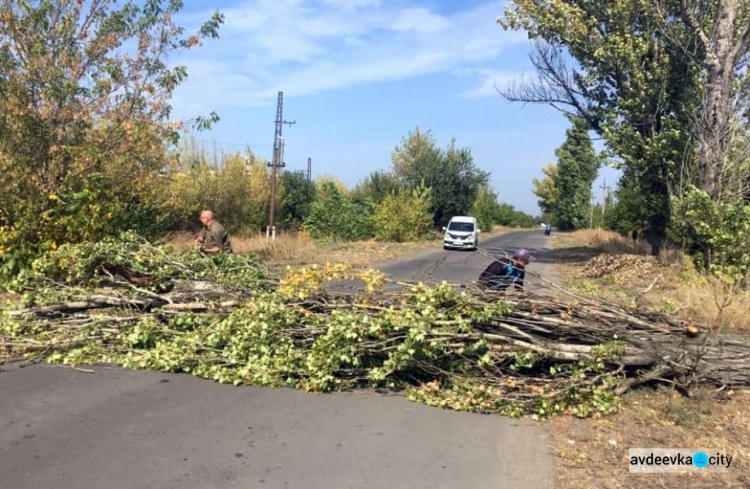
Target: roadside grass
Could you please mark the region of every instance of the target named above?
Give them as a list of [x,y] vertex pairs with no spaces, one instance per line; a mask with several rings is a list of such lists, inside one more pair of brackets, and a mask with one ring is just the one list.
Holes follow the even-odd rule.
[[[750,290],[733,290],[717,278],[697,271],[689,258],[679,250],[671,249],[665,250],[658,260],[648,255],[649,246],[642,242],[634,242],[613,232],[597,230],[583,230],[570,233],[557,233],[553,241],[555,248],[564,256],[565,250],[574,249],[580,256],[578,260],[563,263],[567,287],[577,292],[617,300],[625,304],[644,306],[674,315],[680,318],[707,325],[716,330],[750,333]],[[585,261],[600,254],[617,255],[629,255],[624,258],[632,263],[632,269],[648,269],[648,273],[638,275],[613,273],[596,278],[585,278]]]
[[631,254],[646,255],[649,251],[650,247],[644,241],[634,241],[626,238],[615,232],[593,229],[586,229],[568,233],[557,232],[552,234],[553,238],[557,243],[555,247],[566,248],[570,248],[576,246],[585,246],[591,248],[591,253],[603,252],[613,254]]
[[[384,243],[373,240],[354,242],[321,243],[302,233],[279,233],[274,240],[267,239],[264,234],[251,237],[235,236],[230,237],[234,253],[255,253],[262,260],[272,265],[303,265],[339,262],[349,263],[355,266],[368,266],[376,262],[396,259],[400,257],[440,248],[440,242],[436,239],[420,242],[396,243]],[[176,252],[184,252],[192,246],[193,236],[187,233],[169,235],[165,241],[173,246]]]
[[[750,484],[750,393],[700,389],[688,397],[669,387],[640,389],[626,394],[620,411],[612,416],[581,420],[569,416],[553,418],[549,423],[557,462],[557,487],[562,489],[601,488],[748,488]],[[555,251],[566,257],[566,250],[574,250],[578,260],[563,261],[562,267],[566,278],[566,287],[580,294],[615,300],[627,305],[657,309],[684,319],[710,325],[714,329],[733,334],[746,335],[750,332],[750,293],[727,290],[718,280],[698,272],[679,250],[667,250],[659,260],[649,257],[647,245],[606,231],[587,230],[553,235]],[[629,474],[627,460],[628,448],[714,448],[734,457],[729,474]],[[597,266],[590,259],[603,256],[607,260],[624,260],[633,267],[594,278],[585,278],[586,267]],[[646,271],[636,274],[631,270]]]
[[[557,488],[564,489],[667,488],[671,489],[700,488],[750,488],[750,412],[747,408],[750,396],[747,392],[724,393],[723,399],[717,399],[716,393],[711,391],[699,391],[690,399],[669,388],[638,389],[625,396],[625,404],[617,414],[604,418],[582,420],[571,416],[563,416],[551,419],[550,426],[557,465]],[[711,448],[733,457],[729,472],[724,474],[629,474],[628,453],[630,448]]]

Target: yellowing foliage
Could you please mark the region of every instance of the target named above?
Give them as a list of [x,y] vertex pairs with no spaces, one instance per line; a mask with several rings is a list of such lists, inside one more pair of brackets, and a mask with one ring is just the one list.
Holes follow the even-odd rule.
[[372,269],[356,270],[349,264],[344,263],[332,264],[328,263],[324,266],[314,265],[307,267],[296,268],[288,267],[280,282],[278,290],[284,297],[304,299],[321,290],[323,283],[338,280],[361,280],[364,284],[366,293],[371,294],[382,291],[385,284],[385,276],[382,272]]
[[211,209],[217,218],[230,232],[249,235],[263,229],[267,222],[270,188],[269,173],[265,161],[257,159],[249,150],[246,154],[235,154],[225,157],[221,168],[210,165],[202,155],[175,166],[169,173],[169,184],[167,190],[167,200],[173,214],[174,222],[178,225],[197,223],[200,210]]

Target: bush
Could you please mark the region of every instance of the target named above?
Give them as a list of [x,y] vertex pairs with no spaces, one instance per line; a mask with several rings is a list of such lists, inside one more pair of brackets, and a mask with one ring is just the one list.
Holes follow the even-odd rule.
[[153,239],[165,231],[168,223],[168,213],[164,212],[163,199],[158,192],[159,178],[145,171],[137,175],[132,175],[128,185],[116,179],[108,172],[92,172],[45,196],[27,194],[17,199],[14,205],[16,219],[6,222],[0,217],[0,276],[11,277],[27,266],[36,257],[65,243],[75,243],[83,241],[94,241],[116,234],[122,230],[133,230]]
[[429,210],[431,205],[430,190],[422,187],[409,191],[393,192],[385,197],[376,210],[374,218],[375,234],[378,240],[400,242],[422,240],[428,235],[433,222],[433,217]]
[[169,173],[169,209],[172,214],[172,225],[177,228],[197,226],[198,217],[201,210],[210,209],[231,234],[252,234],[263,229],[267,222],[270,187],[268,171],[265,162],[248,153],[247,155],[236,154],[226,157],[224,167],[218,170],[204,162],[199,162],[188,167],[180,167]]
[[750,243],[750,204],[741,201],[716,203],[711,200],[707,193],[694,187],[689,187],[681,199],[672,197],[673,215],[670,230],[671,237],[691,253],[694,257],[696,264],[714,273],[729,283],[746,285],[750,271],[750,255],[747,250]]
[[479,228],[485,231],[490,232],[498,221],[500,216],[500,206],[497,202],[497,195],[488,187],[484,187],[479,193],[473,204],[472,211],[477,220]]
[[[159,233],[166,217],[160,209],[163,190],[159,175],[164,166],[165,146],[175,140],[177,123],[171,122],[170,97],[187,75],[184,67],[169,65],[185,51],[201,44],[201,38],[216,37],[223,17],[217,12],[192,35],[174,21],[184,6],[182,2],[88,2],[56,1],[6,2],[0,4],[0,139],[0,230],[0,278],[6,279],[26,266],[39,254],[69,242],[95,241],[131,228],[150,236]],[[206,127],[216,117],[194,119],[197,127]]]
[[290,230],[298,230],[309,214],[311,204],[315,200],[316,192],[316,188],[314,183],[307,180],[306,172],[300,171],[291,172],[287,171],[281,175],[280,184],[281,204],[279,210],[279,220],[284,228]]
[[328,241],[350,241],[367,239],[373,236],[372,207],[366,202],[353,202],[348,196],[343,196],[335,184],[329,181],[323,183],[316,199],[311,206],[309,214],[304,227],[313,239]]

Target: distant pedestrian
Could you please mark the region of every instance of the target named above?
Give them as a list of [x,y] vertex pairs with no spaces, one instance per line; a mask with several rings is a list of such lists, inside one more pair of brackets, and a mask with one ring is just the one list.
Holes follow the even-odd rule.
[[544,234],[547,236],[551,235],[552,227],[550,224],[547,224],[545,228],[545,230]]
[[208,254],[225,253],[232,253],[232,250],[228,234],[224,227],[217,221],[214,218],[213,212],[209,210],[203,210],[200,215],[200,220],[203,225],[203,228],[195,239],[195,243],[200,246],[200,250],[204,253]]
[[481,286],[493,290],[498,290],[503,291],[511,287],[516,286],[523,291],[524,287],[525,268],[534,258],[527,250],[518,248],[510,259],[504,257],[497,260],[490,264],[481,274],[478,281]]

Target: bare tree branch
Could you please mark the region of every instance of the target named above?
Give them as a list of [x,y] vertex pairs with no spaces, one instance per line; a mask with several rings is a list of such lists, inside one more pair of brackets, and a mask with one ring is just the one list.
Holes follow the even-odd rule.
[[586,89],[583,76],[565,62],[560,48],[551,44],[537,41],[535,45],[535,50],[530,59],[535,68],[538,80],[526,83],[523,79],[519,84],[512,83],[503,90],[497,90],[507,101],[529,103],[544,103],[567,115],[580,117],[586,119],[594,130],[599,130],[599,123],[593,115],[593,111],[590,103],[591,95]]

